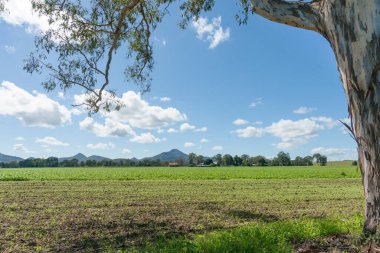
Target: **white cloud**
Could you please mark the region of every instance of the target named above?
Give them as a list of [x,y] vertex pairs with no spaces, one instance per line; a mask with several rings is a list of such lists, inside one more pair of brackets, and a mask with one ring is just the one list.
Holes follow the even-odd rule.
[[129,149],[125,148],[122,150],[122,153],[127,154],[129,154],[133,152]]
[[93,118],[88,117],[79,123],[81,129],[84,129],[92,132],[96,135],[100,137],[124,137],[128,135],[134,136],[136,135],[132,128],[127,124],[124,124],[114,120],[107,118],[105,119],[105,123],[104,125],[96,122],[94,122]]
[[26,138],[19,136],[21,137],[17,137],[16,140],[19,141],[24,141],[25,139]]
[[167,42],[165,38],[159,39],[161,38],[155,37],[154,36],[154,40],[160,44],[162,46],[166,46]]
[[60,99],[64,99],[65,97],[65,96],[64,92],[58,92],[58,96]]
[[46,32],[50,27],[47,16],[42,16],[33,11],[31,1],[29,0],[11,0],[5,2],[5,9],[7,10],[0,13],[0,18],[9,24],[17,26],[26,26],[26,32],[34,32],[39,31]]
[[190,142],[185,142],[184,145],[185,149],[186,148],[194,147],[196,145],[194,143]]
[[261,98],[255,98],[254,101],[248,106],[255,108],[253,107],[257,107],[259,105],[263,104],[262,100],[264,99]]
[[[64,19],[55,19],[52,24],[49,24],[49,17],[41,14],[33,10],[31,0],[10,0],[5,2],[5,11],[0,13],[0,20],[4,20],[8,24],[16,26],[24,27],[26,32],[29,33],[41,34],[45,33],[50,30],[58,33],[55,35],[54,33],[52,38],[55,42],[59,42],[62,37],[68,36],[69,31],[61,28],[63,23],[72,22],[68,16]],[[57,17],[65,13],[61,11],[60,12],[56,12],[54,16]]]
[[203,137],[200,141],[201,143],[205,143],[209,142],[208,139],[204,138]]
[[87,148],[97,150],[107,150],[112,149],[116,146],[112,143],[111,142],[107,143],[103,143],[89,144],[86,145]]
[[132,142],[143,144],[148,143],[157,143],[161,141],[162,140],[156,137],[150,133],[143,133],[140,135],[136,135],[132,138],[129,140]]
[[222,151],[223,149],[223,147],[219,145],[217,145],[213,147],[212,150],[215,151]]
[[20,151],[27,154],[34,153],[34,151],[31,151],[24,146],[24,144],[14,144],[12,148],[14,149],[12,150],[19,151]]
[[82,111],[77,108],[74,108],[70,110],[71,113],[76,116],[80,115],[84,112]]
[[302,106],[298,108],[293,111],[293,113],[298,114],[306,114],[311,112],[316,111],[316,108],[307,107],[303,106]]
[[205,132],[209,129],[206,127],[202,127],[195,129],[194,132]]
[[242,119],[239,118],[234,121],[233,122],[234,125],[244,125],[250,123],[246,120]]
[[9,45],[5,45],[4,47],[5,51],[9,54],[14,54],[16,52],[16,48],[13,46]]
[[[141,95],[132,91],[128,91],[120,97],[112,98],[111,94],[105,93],[103,95],[104,99],[112,103],[111,113],[101,109],[100,113],[103,117],[111,119],[118,122],[127,123],[133,128],[150,129],[158,129],[169,125],[173,123],[184,121],[187,119],[187,116],[176,109],[171,107],[167,108],[163,108],[158,106],[152,106],[147,102],[141,98]],[[74,95],[75,104],[82,104],[88,98],[86,94]],[[123,105],[119,110],[114,110],[116,100]]]
[[23,89],[20,88],[13,83],[7,81],[3,81],[0,87],[0,115],[14,116],[21,120],[25,125],[30,126],[52,127],[61,126],[65,124],[71,123],[71,112],[64,106],[42,94],[37,92],[31,94]]
[[169,128],[167,131],[167,133],[176,133],[179,131],[173,128]]
[[353,148],[329,148],[319,147],[311,150],[311,154],[319,153],[328,157],[329,160],[346,160],[357,159],[357,150]]
[[180,127],[180,131],[182,132],[194,130],[196,129],[196,126],[192,125],[191,125],[188,123],[183,123]]
[[339,124],[339,121],[335,120],[330,117],[321,116],[319,117],[311,117],[310,119],[317,122],[325,127],[330,128],[332,128]]
[[211,23],[209,23],[208,18],[204,17],[200,17],[196,20],[193,20],[192,24],[195,29],[197,33],[197,38],[200,40],[209,42],[209,48],[212,49],[216,48],[219,44],[229,39],[230,37],[230,28],[223,29],[221,25],[222,19],[220,15],[219,17],[217,17],[213,18]]
[[[207,131],[207,127],[203,127],[197,128],[196,126],[192,125],[191,125],[188,123],[185,123],[181,124],[180,128],[179,128],[181,132],[191,131],[196,132],[205,132]],[[170,131],[173,132],[173,130]]]
[[57,140],[56,138],[49,136],[45,136],[47,137],[41,138],[36,139],[36,143],[43,144],[41,145],[48,146],[67,146],[70,144]]
[[291,120],[282,119],[277,122],[272,123],[272,125],[266,127],[256,128],[258,127],[249,126],[245,128],[236,130],[232,132],[243,138],[256,137],[261,137],[265,135],[265,134],[269,134],[282,140],[280,143],[274,144],[277,148],[282,149],[289,149],[295,146],[307,143],[308,140],[317,136],[318,136],[319,132],[323,130],[332,128],[336,125],[336,121],[331,118],[325,117],[321,117],[315,117],[307,118],[295,121]]
[[248,127],[242,129],[238,129],[232,132],[237,134],[239,136],[237,137],[245,138],[256,137],[260,137],[264,135],[265,133],[264,129],[260,128],[257,128],[252,126],[248,126]]
[[160,101],[164,102],[168,102],[172,100],[171,99],[170,97],[162,97],[161,96]]

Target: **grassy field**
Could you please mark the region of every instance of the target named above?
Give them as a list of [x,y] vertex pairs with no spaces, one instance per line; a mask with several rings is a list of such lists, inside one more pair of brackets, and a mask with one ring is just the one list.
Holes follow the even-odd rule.
[[362,219],[356,215],[364,210],[360,174],[355,167],[313,167],[293,168],[289,167],[239,168],[229,168],[66,168],[32,169],[0,169],[0,252],[114,252],[119,251],[132,252],[253,252],[291,252],[294,243],[299,241],[358,230]]
[[243,179],[300,179],[323,178],[360,178],[360,174],[356,167],[352,166],[327,166],[325,167],[313,166],[311,167],[190,167],[176,167],[172,168],[168,167],[150,167],[118,168],[107,167],[97,168],[58,168],[0,169],[0,181],[63,181],[72,180],[76,181],[83,180],[90,181],[97,180],[120,180],[124,181],[131,180],[220,180]]

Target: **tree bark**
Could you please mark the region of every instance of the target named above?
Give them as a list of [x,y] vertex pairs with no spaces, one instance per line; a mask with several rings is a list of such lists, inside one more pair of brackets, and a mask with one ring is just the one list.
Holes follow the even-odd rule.
[[[270,20],[319,32],[328,40],[335,54],[344,89],[346,93],[348,102],[348,109],[352,122],[352,129],[358,145],[358,158],[363,181],[365,200],[365,216],[364,231],[368,233],[375,233],[380,227],[380,109],[380,0],[316,0],[310,3],[288,2],[281,0],[251,0],[252,7],[254,12]],[[288,17],[293,15],[293,18]]]

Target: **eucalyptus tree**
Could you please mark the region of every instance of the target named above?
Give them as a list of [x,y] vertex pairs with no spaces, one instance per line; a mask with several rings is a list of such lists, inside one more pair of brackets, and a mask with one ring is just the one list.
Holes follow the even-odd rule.
[[[79,0],[32,0],[34,8],[43,15],[48,15],[53,28],[36,40],[36,52],[30,55],[24,68],[30,73],[48,70],[50,76],[43,84],[48,91],[58,87],[66,89],[79,85],[89,93],[83,103],[91,114],[101,110],[119,109],[122,105],[117,99],[109,81],[112,59],[115,53],[121,48],[125,48],[127,52],[125,73],[128,80],[139,84],[143,91],[148,91],[150,86],[149,73],[153,66],[153,53],[151,39],[152,32],[168,12],[167,7],[176,0],[93,0],[85,5]],[[365,197],[365,231],[374,232],[380,223],[380,67],[380,0],[324,0],[302,1],[270,0],[237,0],[242,7],[237,16],[238,23],[246,23],[249,13],[253,12],[272,21],[316,32],[323,36],[330,44],[334,52],[348,103],[348,110],[352,123],[347,125],[358,145],[358,155],[363,181]],[[213,8],[215,0],[186,0],[180,6],[182,16],[181,27],[186,27],[187,23],[201,14]],[[50,53],[55,53],[56,60],[50,61]]]

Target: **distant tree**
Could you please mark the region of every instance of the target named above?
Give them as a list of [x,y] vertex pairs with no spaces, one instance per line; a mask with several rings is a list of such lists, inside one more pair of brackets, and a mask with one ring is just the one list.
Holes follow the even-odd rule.
[[357,161],[353,161],[352,164],[353,166],[357,166],[358,165]]
[[174,161],[179,165],[177,166],[184,166],[185,162],[182,158],[178,158]]
[[321,165],[319,163],[321,155],[322,154],[316,153],[314,154],[313,155],[313,160],[317,165]]
[[291,165],[294,166],[304,166],[304,161],[302,157],[298,156],[293,160],[291,161]]
[[195,159],[195,162],[197,165],[205,163],[204,162],[204,156],[200,155],[197,155]]
[[279,161],[279,166],[289,166],[291,165],[291,161],[289,153],[286,153],[282,151],[280,151],[277,155],[278,163]]
[[189,159],[189,164],[191,165],[195,165],[196,161],[195,162],[196,156],[196,154],[194,153],[189,153],[188,157]]
[[318,153],[317,153],[313,155],[314,161],[318,164],[316,165],[322,166],[326,166],[327,162],[327,157]]
[[204,161],[204,165],[212,165],[213,164],[213,160],[210,158],[206,158]]
[[326,166],[327,162],[327,157],[323,155],[321,155],[320,159],[319,157],[319,162],[320,166]]
[[221,154],[216,154],[213,158],[214,162],[218,165],[216,166],[221,166],[223,163],[223,158]]
[[223,157],[223,165],[228,166],[232,166],[234,163],[233,157],[229,154],[225,154]]
[[46,166],[49,167],[58,167],[58,158],[56,157],[50,157],[46,159]]
[[313,157],[311,156],[306,156],[303,158],[303,162],[304,166],[312,166],[313,164]]
[[264,156],[258,155],[259,156],[252,157],[251,160],[251,165],[262,166],[266,166],[268,165],[268,161],[267,160]]
[[241,166],[243,162],[243,160],[237,155],[236,154],[233,158],[233,165],[236,166]]
[[246,154],[243,154],[241,157],[243,167],[244,166],[251,166],[250,160],[250,156]]

